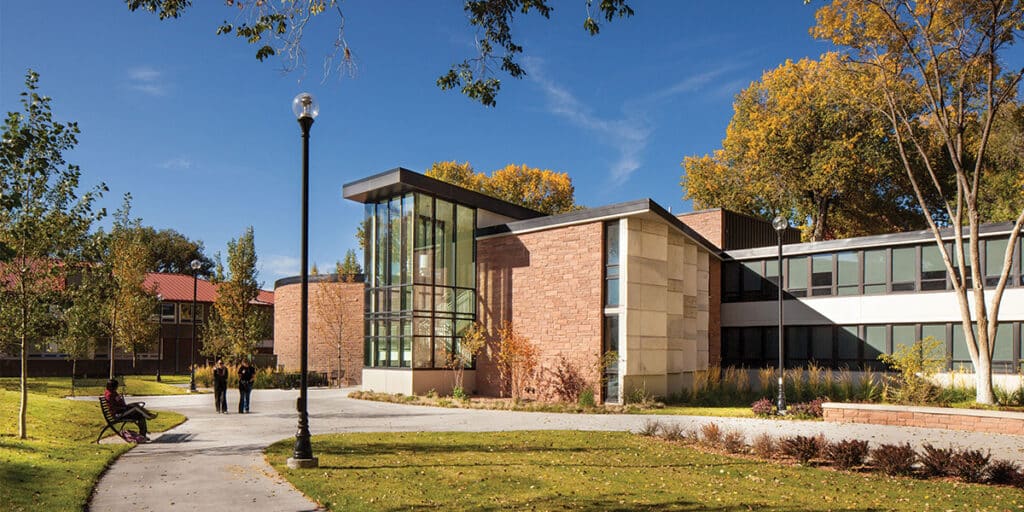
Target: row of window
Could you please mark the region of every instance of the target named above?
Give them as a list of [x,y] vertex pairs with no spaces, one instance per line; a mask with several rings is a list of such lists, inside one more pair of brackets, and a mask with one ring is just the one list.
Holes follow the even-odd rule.
[[428,316],[417,316],[410,319],[391,319],[367,320],[365,326],[367,334],[364,349],[364,365],[369,367],[422,368],[449,368],[450,358],[453,350],[457,350],[462,336],[473,325],[474,319],[468,316],[462,317],[441,318]]
[[[953,289],[938,247],[933,242],[916,245],[887,248],[856,250],[787,257],[783,259],[783,275],[785,290],[792,297],[847,295],[861,295]],[[771,300],[778,296],[779,268],[777,257],[739,262],[726,262],[723,268],[723,302]],[[1004,238],[984,240],[980,248],[980,260],[984,267],[982,271],[987,286],[995,286],[1002,269],[1008,240]],[[1024,286],[1024,240],[1020,240],[1012,265],[1008,282],[1008,286]],[[947,244],[947,252],[957,261],[952,244]],[[969,276],[970,270],[968,257],[965,270]]]
[[[162,323],[177,323],[192,324],[192,303],[184,303],[160,302],[157,307],[157,312],[152,315],[150,321]],[[202,323],[205,316],[205,304],[197,303],[196,305],[198,313],[195,323]]]
[[[915,341],[931,337],[944,344],[950,368],[971,368],[970,357],[960,323],[926,324],[844,325],[789,326],[785,328],[784,350],[786,367],[800,367],[812,362],[821,366],[836,368],[848,367],[852,369],[860,368],[883,369],[878,355],[891,354],[901,346],[912,345]],[[722,351],[723,365],[754,367],[776,366],[778,361],[778,326],[759,326],[761,327],[722,328]],[[999,322],[993,353],[993,371],[999,373],[1016,373],[1024,362],[1024,339],[1021,337],[1021,322]]]

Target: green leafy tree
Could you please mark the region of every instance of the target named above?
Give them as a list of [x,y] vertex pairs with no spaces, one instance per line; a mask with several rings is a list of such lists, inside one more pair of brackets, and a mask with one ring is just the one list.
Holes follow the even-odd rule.
[[93,210],[93,204],[107,188],[100,185],[79,195],[80,168],[65,161],[64,154],[76,147],[79,130],[75,122],[61,123],[54,120],[49,98],[38,93],[39,74],[29,70],[25,82],[26,90],[21,93],[22,112],[8,112],[0,139],[0,241],[9,251],[8,259],[0,265],[0,276],[0,341],[17,344],[20,355],[20,403],[18,435],[23,440],[27,435],[27,358],[30,345],[55,334],[59,325],[56,313],[66,298],[68,276],[79,266],[92,224],[106,213]]
[[101,269],[86,264],[72,281],[66,302],[62,311],[60,329],[55,339],[57,345],[71,362],[71,393],[74,397],[75,390],[74,386],[78,360],[90,357],[94,352],[99,342],[107,336],[104,308],[105,295],[108,288],[107,277]]
[[924,224],[910,197],[913,193],[902,173],[894,172],[898,164],[895,149],[889,142],[885,117],[865,106],[855,91],[871,86],[860,75],[843,72],[846,65],[836,53],[827,53],[819,60],[787,61],[738,94],[722,148],[711,155],[686,157],[682,182],[685,198],[693,200],[697,208],[722,207],[769,219],[781,212],[801,224],[808,218],[804,237],[812,241],[923,228]]
[[166,273],[192,274],[191,261],[196,260],[200,261],[201,265],[199,272],[199,276],[207,276],[211,273],[214,264],[211,259],[204,254],[204,247],[202,241],[194,241],[173,229],[157,229],[147,226],[140,227],[143,243],[150,249],[151,260],[146,269],[153,272]]
[[[255,249],[253,228],[250,226],[239,238],[229,241],[227,245],[227,274],[221,276],[212,316],[205,327],[203,353],[214,358],[226,356],[237,359],[251,356],[255,351],[260,341],[268,336],[268,320],[265,312],[254,303],[260,290],[256,268],[257,258]],[[219,267],[219,254],[216,258]]]
[[[254,57],[261,62],[276,55],[282,57],[286,70],[292,70],[306,62],[302,37],[313,23],[327,17],[332,18],[337,34],[331,51],[324,59],[325,74],[334,71],[349,74],[355,74],[356,61],[345,36],[345,18],[339,0],[274,0],[256,1],[224,0],[225,6],[231,9],[238,21],[234,23],[223,21],[216,31],[222,35],[232,34],[257,47]],[[553,9],[547,0],[464,0],[463,7],[470,25],[477,31],[477,55],[454,65],[437,79],[437,84],[442,90],[458,89],[466,96],[487,106],[493,106],[502,82],[494,75],[499,72],[518,79],[526,74],[515,58],[524,51],[513,36],[512,25],[514,16],[535,13],[547,19]],[[592,36],[600,32],[599,19],[610,22],[617,18],[633,16],[634,12],[626,0],[600,0],[595,8],[593,0],[583,0],[586,13],[582,28]],[[178,18],[192,6],[192,0],[124,0],[130,11],[142,10],[155,14],[162,20]]]
[[336,264],[336,273],[342,281],[351,282],[355,280],[356,276],[363,273],[361,266],[358,261],[356,253],[353,249],[347,250],[343,261]]
[[[874,86],[862,98],[885,116],[903,168],[949,274],[960,311],[965,342],[975,370],[978,403],[994,403],[991,363],[1000,306],[1024,217],[1024,207],[1011,214],[1015,224],[1009,237],[998,282],[986,295],[986,281],[981,274],[979,228],[983,220],[980,202],[995,183],[989,166],[992,135],[1002,111],[1011,107],[1017,98],[1024,69],[1006,66],[1006,52],[1024,29],[1024,4],[1018,0],[836,0],[816,11],[817,23],[811,34],[841,47],[858,73],[869,78]],[[946,218],[954,233],[952,252],[942,240],[938,218]],[[928,199],[932,194],[943,201],[934,209]],[[971,320],[978,322],[976,334]]]
[[125,193],[122,206],[114,215],[114,223],[107,241],[107,252],[104,259],[105,267],[109,269],[110,287],[106,309],[111,339],[109,378],[115,378],[115,347],[132,354],[133,368],[137,363],[138,352],[146,349],[154,342],[160,325],[149,320],[158,304],[155,290],[145,288],[144,282],[152,257],[148,247],[145,243],[140,219],[131,217],[131,195]]
[[581,209],[574,201],[574,189],[571,178],[567,174],[521,165],[510,164],[503,168],[495,170],[489,175],[482,173],[476,173],[468,162],[460,164],[452,160],[451,162],[435,162],[425,174],[431,177],[544,213],[551,214],[563,213]]

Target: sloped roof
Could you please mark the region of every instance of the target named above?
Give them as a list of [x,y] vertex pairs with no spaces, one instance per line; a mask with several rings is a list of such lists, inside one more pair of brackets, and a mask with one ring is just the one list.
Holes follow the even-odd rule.
[[[147,273],[144,283],[145,288],[152,289],[159,294],[164,301],[193,301],[193,276],[184,274],[152,273]],[[216,299],[218,286],[204,279],[197,279],[196,284],[196,302],[214,303]],[[260,290],[258,296],[252,303],[264,305],[274,305],[274,292],[266,290]]]

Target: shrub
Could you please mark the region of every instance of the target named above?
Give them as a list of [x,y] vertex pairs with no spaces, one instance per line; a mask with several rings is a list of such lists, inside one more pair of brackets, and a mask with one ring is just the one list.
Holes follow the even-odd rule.
[[499,372],[499,378],[503,391],[508,391],[512,398],[516,400],[523,398],[530,388],[539,360],[540,353],[537,346],[517,332],[510,323],[506,322],[498,331],[498,348],[496,360]]
[[819,397],[809,402],[793,404],[790,408],[789,415],[802,419],[819,418],[823,418],[823,411],[822,404],[829,399],[826,397]]
[[936,477],[949,476],[953,474],[952,458],[954,451],[949,448],[937,448],[927,443],[922,446],[923,451],[919,456],[924,475],[930,477]]
[[745,437],[740,431],[730,430],[725,433],[722,437],[722,446],[728,453],[740,453],[745,451],[746,447],[746,441]]
[[692,428],[686,429],[683,433],[683,437],[682,441],[687,444],[700,444],[700,434],[698,430]]
[[975,483],[981,482],[985,479],[986,471],[990,458],[990,453],[983,453],[979,450],[963,449],[954,452],[951,461],[952,465],[953,475],[966,482]]
[[550,383],[553,392],[558,400],[571,403],[578,402],[583,392],[588,389],[588,383],[579,367],[563,355],[561,355],[554,369],[551,373]]
[[585,408],[592,408],[596,407],[596,402],[594,392],[593,390],[588,388],[583,390],[579,395],[578,402],[578,406]]
[[775,439],[771,436],[767,434],[760,434],[754,438],[751,447],[752,452],[758,457],[765,459],[770,459],[775,457],[778,448]]
[[877,357],[889,366],[899,372],[898,376],[888,378],[883,389],[883,395],[886,400],[898,403],[923,404],[933,402],[938,396],[938,388],[928,379],[936,373],[944,370],[946,365],[945,344],[932,337],[927,337],[910,345],[901,345],[891,354],[882,354]]
[[714,447],[718,446],[722,438],[722,429],[715,423],[708,423],[700,427],[700,430],[703,443],[708,446]]
[[1020,467],[1015,463],[1010,461],[997,459],[991,462],[988,467],[987,481],[994,484],[1003,484],[1005,485],[1014,484],[1021,481],[1022,475],[1020,471]]
[[653,420],[649,419],[644,422],[641,428],[638,432],[640,435],[650,437],[657,436],[662,429],[664,425],[658,420]]
[[818,437],[800,435],[783,439],[781,443],[781,451],[786,455],[794,458],[804,464],[819,456],[822,450],[822,439]]
[[667,441],[682,441],[684,438],[683,428],[679,424],[673,423],[664,424],[661,429],[661,438]]
[[914,464],[917,458],[917,455],[913,448],[907,443],[898,445],[894,444],[883,444],[874,449],[870,453],[874,466],[884,473],[891,476],[900,475],[908,475],[912,473]]
[[751,405],[753,413],[758,417],[768,417],[774,415],[775,411],[772,401],[767,398],[762,398]]
[[826,457],[830,461],[839,469],[848,470],[863,464],[869,452],[868,447],[868,442],[861,440],[844,440],[837,442],[828,444],[826,451]]
[[463,401],[467,400],[468,396],[464,390],[461,386],[455,386],[452,391],[452,397],[458,400]]

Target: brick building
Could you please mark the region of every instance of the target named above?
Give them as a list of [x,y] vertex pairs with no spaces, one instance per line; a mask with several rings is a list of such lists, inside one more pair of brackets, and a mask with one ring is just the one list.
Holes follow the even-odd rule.
[[[208,358],[202,355],[202,340],[203,322],[210,313],[217,296],[217,285],[203,279],[195,279],[189,274],[147,273],[143,287],[157,295],[159,302],[151,320],[160,325],[158,336],[147,349],[136,354],[136,362],[133,367],[132,354],[115,348],[115,374],[186,374],[193,359],[198,366],[208,363]],[[29,373],[34,376],[67,376],[71,371],[71,363],[55,344],[32,345],[28,355]],[[77,362],[77,375],[98,376],[107,375],[110,367],[109,339],[99,341],[89,358]],[[14,376],[20,374],[19,361],[15,354],[0,355],[0,376]],[[265,315],[273,316],[274,293],[261,289],[253,303],[266,311]],[[273,336],[260,342],[258,353],[269,354],[273,352]],[[197,314],[195,320],[196,340],[193,344],[193,292],[195,292]]]
[[[308,367],[311,372],[324,372],[332,381],[345,385],[356,385],[362,383],[364,286],[362,275],[349,280],[339,280],[337,275],[309,275]],[[301,277],[288,277],[275,282],[274,349],[278,365],[288,371],[300,371],[300,348],[299,344]]]
[[[344,185],[343,197],[364,203],[367,235],[362,384],[365,389],[402,393],[447,392],[452,385],[447,359],[469,327],[477,321],[493,332],[506,321],[540,348],[540,380],[568,364],[581,370],[592,382],[605,381],[599,397],[612,403],[637,390],[656,395],[673,394],[689,384],[695,373],[714,365],[775,366],[778,352],[777,287],[783,286],[785,310],[783,345],[787,367],[815,364],[831,368],[878,369],[877,356],[929,335],[945,343],[951,369],[971,369],[963,341],[956,300],[930,231],[800,244],[798,230],[789,228],[778,234],[768,222],[719,208],[674,216],[649,199],[548,216],[400,168]],[[1020,370],[1024,355],[1024,246],[1017,246],[1004,299],[993,357],[997,381]],[[986,284],[998,275],[1012,224],[985,225],[980,234]],[[500,394],[493,351],[486,351],[466,375],[466,388],[484,394]],[[597,379],[597,361],[614,352],[603,379]],[[784,245],[780,269],[777,243],[780,235]]]

